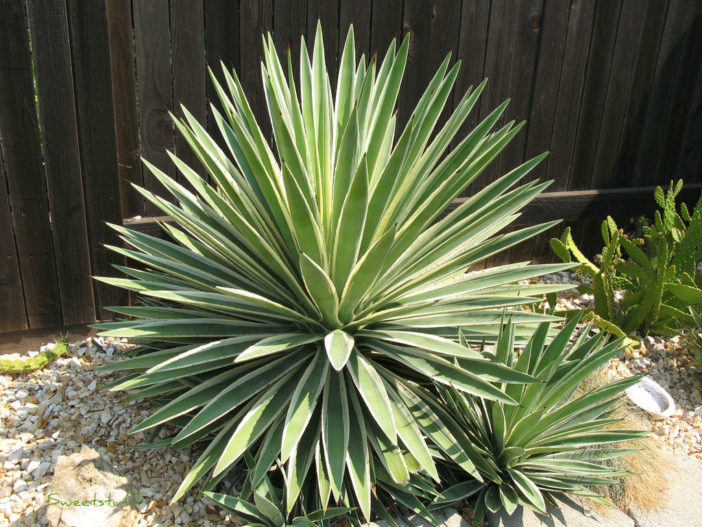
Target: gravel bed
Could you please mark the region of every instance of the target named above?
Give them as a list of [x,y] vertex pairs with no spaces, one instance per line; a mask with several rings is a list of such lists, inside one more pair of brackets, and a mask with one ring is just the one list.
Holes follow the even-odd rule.
[[[59,456],[79,452],[83,445],[89,445],[105,457],[119,474],[128,478],[130,487],[147,496],[140,507],[136,525],[188,525],[209,526],[234,524],[223,511],[192,496],[172,505],[168,503],[185,474],[200,453],[196,446],[182,451],[171,449],[147,450],[129,448],[151,439],[142,433],[128,434],[131,427],[150,414],[149,404],[138,401],[122,402],[123,393],[100,390],[101,386],[116,378],[113,374],[96,371],[96,367],[114,361],[129,345],[124,341],[98,338],[70,344],[68,353],[38,372],[13,377],[0,375],[0,525],[27,526],[48,524],[44,516],[54,467]],[[673,417],[651,422],[651,429],[665,449],[694,456],[702,461],[702,374],[690,365],[693,353],[679,335],[671,338],[646,337],[639,352],[623,354],[609,362],[608,373],[612,378],[646,373],[666,388],[675,400],[678,411]],[[560,293],[557,309],[574,309],[591,306],[592,297],[572,289]],[[542,277],[544,283],[582,283],[582,278],[570,271]],[[7,355],[2,358],[12,359],[20,356]]]
[[[192,496],[171,505],[168,502],[199,453],[195,447],[181,451],[170,449],[149,450],[129,448],[149,440],[143,433],[129,434],[131,428],[150,414],[149,403],[122,402],[125,393],[100,390],[101,386],[116,378],[114,374],[95,371],[98,366],[114,361],[127,344],[121,341],[96,339],[86,342],[71,344],[67,353],[46,367],[33,373],[13,377],[0,375],[0,525],[27,526],[48,524],[44,516],[51,487],[53,469],[59,456],[80,452],[82,445],[89,445],[113,465],[117,473],[128,478],[130,487],[146,496],[140,508],[136,525],[179,525],[208,526],[233,524],[224,511]],[[6,359],[18,359],[20,355],[4,355]]]

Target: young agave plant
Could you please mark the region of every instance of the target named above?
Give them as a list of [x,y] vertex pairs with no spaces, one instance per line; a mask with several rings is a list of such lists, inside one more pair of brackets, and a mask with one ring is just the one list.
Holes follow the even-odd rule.
[[[268,475],[264,475],[255,487],[251,488],[253,469],[245,481],[240,496],[235,497],[206,490],[203,495],[239,519],[248,522],[247,525],[263,527],[316,527],[320,525],[329,526],[329,520],[353,512],[353,508],[343,507],[337,507],[321,508],[305,513],[305,505],[315,506],[318,502],[318,496],[310,496],[311,503],[306,504],[298,503],[293,507],[288,508],[285,503],[285,498],[281,500],[278,492]],[[254,469],[255,464],[251,456],[247,454],[246,461],[249,468]],[[242,497],[251,495],[250,502]],[[300,514],[290,514],[293,509]]]
[[[179,203],[174,204],[139,187],[138,191],[174,221],[162,225],[170,241],[114,226],[130,248],[111,247],[142,267],[119,267],[129,278],[101,278],[105,282],[137,292],[145,305],[110,308],[117,313],[138,318],[97,325],[106,336],[127,337],[141,345],[134,357],[106,368],[133,373],[112,388],[135,391],[133,398],[155,397],[162,406],[134,429],[143,431],[174,423],[180,431],[158,444],[185,447],[203,439],[210,442],[174,496],[178,499],[204,476],[209,490],[251,450],[258,478],[277,460],[287,466],[286,503],[291,508],[308,476],[315,479],[325,508],[331,494],[336,502],[355,500],[368,519],[376,468],[382,464],[397,483],[419,470],[438,480],[429,443],[452,452],[452,438],[429,409],[413,404],[411,382],[450,384],[461,392],[510,405],[516,401],[492,382],[531,383],[532,376],[486,358],[457,341],[459,326],[471,338],[496,337],[503,310],[535,302],[550,286],[520,285],[518,281],[571,266],[511,264],[474,274],[465,274],[467,267],[551,227],[550,223],[498,235],[547,184],[517,184],[544,156],[538,156],[494,182],[439,219],[521,128],[510,123],[493,130],[507,103],[501,105],[448,153],[449,147],[485,85],[465,94],[448,120],[435,130],[456,78],[459,64],[449,68],[449,57],[443,62],[397,140],[394,109],[410,43],[392,44],[380,66],[355,60],[353,30],[349,31],[341,59],[335,99],[325,67],[321,32],[318,26],[311,63],[302,41],[299,96],[289,60],[286,80],[270,35],[264,37],[262,73],[276,151],[271,149],[253,115],[236,74],[223,69],[224,85],[211,76],[224,112],[211,108],[222,136],[218,144],[184,108],[185,120],[175,123],[213,181],[213,186],[175,156],[170,156],[190,188],[181,185],[147,162],[146,166]],[[547,315],[511,310],[520,335],[529,335],[528,325],[550,319]]]
[[453,388],[440,387],[441,400],[447,408],[444,423],[453,418],[456,427],[464,432],[461,443],[471,445],[471,451],[483,454],[486,462],[476,465],[486,484],[477,496],[474,525],[481,525],[486,511],[497,512],[504,509],[511,515],[519,504],[545,514],[547,502],[554,503],[552,496],[560,493],[582,495],[604,502],[587,487],[614,483],[616,477],[626,475],[597,462],[628,454],[632,452],[612,445],[619,442],[631,441],[644,437],[646,432],[610,428],[620,420],[612,417],[618,394],[638,381],[639,377],[626,378],[577,396],[573,395],[580,383],[622,349],[623,338],[603,345],[602,333],[589,339],[586,330],[569,346],[580,317],[573,318],[547,345],[548,322],[539,327],[520,355],[516,353],[514,342],[514,325],[508,323],[497,342],[493,357],[496,361],[536,378],[541,382],[528,385],[495,384],[499,389],[520,404],[511,406],[466,394]]
[[[365,523],[358,510],[352,507],[322,507],[319,493],[303,491],[290,511],[285,502],[285,492],[274,485],[273,479],[285,480],[284,468],[279,465],[264,475],[256,487],[252,487],[255,478],[255,463],[251,455],[245,453],[245,460],[249,470],[237,497],[205,491],[205,496],[240,520],[265,527],[283,527],[292,526],[307,527],[318,526],[329,527],[331,519],[342,515],[352,525],[359,527]],[[416,514],[425,519],[429,524],[438,525],[438,520],[432,512],[474,495],[483,486],[476,479],[447,485],[439,492],[429,477],[420,473],[413,474],[407,483],[396,483],[380,464],[375,475],[377,484],[373,492],[374,512],[390,526],[398,527],[395,515],[399,517]],[[450,473],[444,475],[453,479]]]

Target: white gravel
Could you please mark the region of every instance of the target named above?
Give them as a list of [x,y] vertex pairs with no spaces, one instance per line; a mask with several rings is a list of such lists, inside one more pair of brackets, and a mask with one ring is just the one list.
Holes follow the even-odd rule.
[[[105,457],[120,474],[128,478],[130,487],[148,497],[140,509],[136,525],[184,525],[201,526],[232,525],[231,521],[222,510],[190,496],[173,505],[168,504],[184,475],[200,454],[196,447],[186,450],[146,450],[129,448],[147,441],[145,434],[127,434],[131,427],[150,414],[149,404],[140,402],[122,402],[125,393],[104,391],[98,388],[116,377],[112,374],[95,371],[96,367],[114,360],[111,356],[128,346],[123,342],[98,339],[99,346],[82,343],[71,344],[67,353],[43,369],[28,375],[0,376],[0,525],[26,526],[47,525],[44,515],[51,487],[54,467],[59,456],[80,452],[82,445],[89,445]],[[19,359],[19,355],[4,355],[4,359]]]

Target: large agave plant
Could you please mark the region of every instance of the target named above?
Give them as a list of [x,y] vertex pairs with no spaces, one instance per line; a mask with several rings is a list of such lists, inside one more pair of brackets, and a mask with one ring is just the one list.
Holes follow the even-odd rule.
[[495,337],[503,311],[508,308],[521,336],[530,334],[529,325],[550,317],[516,309],[554,286],[519,285],[521,280],[568,267],[519,263],[465,275],[471,265],[550,227],[550,223],[498,235],[547,184],[517,184],[544,156],[537,156],[491,184],[439,219],[522,127],[511,123],[493,130],[507,103],[501,105],[448,153],[448,149],[485,85],[469,90],[446,121],[436,128],[453,88],[459,65],[449,68],[449,57],[442,63],[401,134],[396,138],[395,104],[408,53],[409,39],[397,49],[393,41],[381,65],[355,60],[353,31],[349,30],[340,63],[336,95],[332,95],[318,27],[311,63],[303,40],[301,48],[299,95],[290,70],[285,77],[270,35],[263,38],[263,80],[276,150],[271,149],[253,115],[236,75],[223,68],[224,84],[212,77],[223,111],[211,107],[222,136],[217,143],[184,108],[185,120],[175,122],[214,183],[210,186],[195,170],[170,155],[189,187],[179,184],[146,161],[146,166],[177,200],[177,205],[138,187],[140,193],[174,220],[163,225],[168,241],[114,225],[129,248],[111,247],[141,266],[119,267],[129,278],[100,278],[105,282],[137,292],[143,305],[110,308],[135,319],[99,324],[104,336],[129,337],[140,346],[132,357],[107,369],[132,372],[112,389],[136,391],[131,398],[153,397],[162,406],[134,429],[140,432],[173,423],[177,433],[156,444],[183,447],[207,439],[206,448],[173,498],[178,499],[204,476],[209,490],[249,452],[255,453],[255,486],[276,460],[286,465],[286,505],[292,507],[307,477],[314,478],[325,508],[331,494],[337,502],[358,505],[369,518],[372,489],[380,464],[398,483],[419,470],[438,480],[430,443],[473,471],[472,462],[454,451],[453,438],[429,408],[414,403],[412,385],[438,382],[474,396],[514,405],[514,398],[493,382],[524,383],[533,377],[483,356],[457,341],[459,326],[470,339]]
[[484,461],[477,466],[486,483],[478,495],[473,525],[481,525],[486,511],[497,512],[504,509],[511,515],[519,504],[545,514],[547,502],[554,504],[553,495],[561,493],[580,495],[604,502],[590,487],[615,483],[616,477],[626,475],[600,462],[627,454],[629,450],[616,447],[616,443],[635,440],[646,436],[645,432],[611,428],[620,421],[612,415],[621,392],[639,381],[638,377],[626,378],[581,394],[576,393],[578,386],[590,375],[623,349],[623,339],[603,344],[602,333],[593,338],[587,338],[587,329],[570,345],[582,313],[575,317],[547,344],[548,322],[539,327],[522,352],[518,353],[514,345],[514,327],[509,323],[497,343],[493,355],[496,361],[537,378],[541,382],[528,385],[495,385],[519,404],[508,406],[497,400],[488,401],[449,387],[440,387],[441,398],[446,414],[442,416],[444,423],[455,420],[454,426],[465,435],[457,435],[463,444],[470,445],[470,452],[483,453]]

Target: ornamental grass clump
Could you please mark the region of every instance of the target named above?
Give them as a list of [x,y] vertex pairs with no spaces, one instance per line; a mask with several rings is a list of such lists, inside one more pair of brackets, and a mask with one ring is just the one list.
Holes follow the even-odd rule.
[[494,383],[533,383],[534,377],[477,353],[458,340],[459,326],[469,339],[495,339],[504,310],[508,310],[520,337],[529,336],[531,327],[552,317],[516,309],[539,301],[541,293],[562,287],[519,284],[522,280],[571,266],[512,264],[466,275],[468,267],[553,226],[549,223],[500,234],[549,183],[518,183],[545,155],[537,156],[490,184],[439,219],[523,126],[510,123],[494,129],[507,104],[502,104],[448,151],[486,83],[468,91],[445,122],[438,122],[452,91],[460,64],[449,67],[449,56],[441,65],[398,138],[395,105],[410,45],[407,37],[398,49],[393,41],[382,63],[355,59],[353,30],[349,31],[341,58],[335,96],[330,88],[319,26],[311,61],[303,41],[300,48],[299,91],[293,79],[289,54],[287,79],[268,34],[263,40],[262,76],[274,141],[273,149],[260,130],[236,74],[223,68],[222,82],[211,75],[222,108],[211,107],[222,137],[212,138],[185,108],[176,125],[203,165],[199,172],[168,152],[187,185],[178,183],[145,160],[151,172],[176,199],[177,205],[138,186],[136,190],[173,220],[162,224],[166,240],[114,225],[128,248],[110,247],[138,265],[119,268],[128,278],[100,278],[104,282],[136,292],[142,304],[110,309],[131,318],[97,325],[106,336],[127,337],[139,346],[128,359],[105,368],[129,373],[111,389],[133,391],[129,398],[150,398],[161,406],[133,430],[146,431],[173,424],[174,433],[154,445],[183,448],[200,441],[207,445],[173,498],[179,499],[203,478],[208,492],[251,452],[254,489],[274,463],[285,467],[285,507],[289,513],[306,484],[319,493],[321,509],[331,501],[358,508],[370,519],[372,491],[381,466],[399,484],[418,472],[439,481],[433,456],[444,451],[470,469],[473,463],[454,452],[454,439],[427,405],[417,404],[413,386],[437,382],[469,395],[513,406],[517,401]]
[[519,404],[506,405],[500,401],[476,397],[451,387],[439,386],[441,398],[436,404],[445,413],[441,416],[444,424],[462,432],[458,437],[460,445],[470,445],[469,450],[484,459],[475,465],[486,483],[477,496],[473,525],[481,525],[485,513],[504,510],[511,515],[519,505],[544,513],[548,504],[556,505],[554,496],[558,494],[578,495],[610,504],[593,491],[592,487],[617,483],[618,478],[627,474],[606,461],[630,454],[631,450],[616,447],[618,443],[633,441],[646,437],[646,432],[615,427],[623,419],[615,414],[621,392],[640,381],[638,377],[625,378],[582,393],[575,393],[579,385],[623,349],[623,338],[606,344],[603,333],[588,339],[589,326],[575,339],[575,332],[582,312],[565,325],[548,343],[549,322],[541,325],[520,353],[514,346],[514,325],[507,324],[492,353],[484,352],[497,362],[540,380],[528,385],[495,383],[498,388]]

